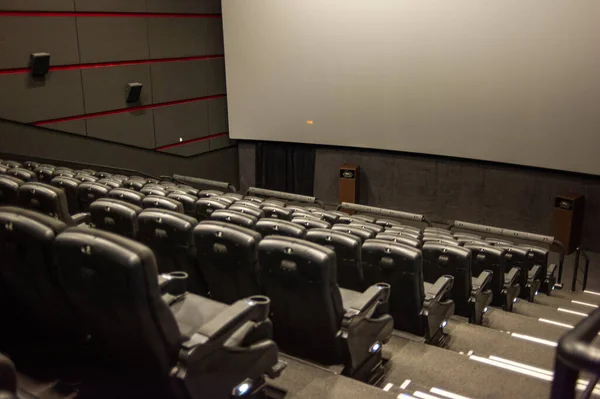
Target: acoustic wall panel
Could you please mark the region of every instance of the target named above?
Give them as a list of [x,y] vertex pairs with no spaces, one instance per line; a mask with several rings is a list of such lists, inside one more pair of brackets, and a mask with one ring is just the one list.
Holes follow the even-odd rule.
[[4,0],[0,0],[0,10],[19,11],[74,11],[73,0]]
[[234,144],[234,141],[229,139],[228,135],[224,135],[219,137],[213,138],[209,140],[209,147],[210,151],[212,151],[224,148]]
[[168,62],[151,64],[153,96],[155,102],[159,103],[171,101],[202,97],[208,95],[207,86],[207,60],[197,60],[193,61],[186,61]]
[[79,43],[81,51],[81,63],[95,63],[117,61],[141,60],[149,58],[148,47],[148,27],[146,18],[136,18],[120,17],[116,18],[96,17],[77,17],[77,24],[79,35]]
[[226,92],[226,80],[225,61],[224,57],[219,59],[206,60],[207,68],[207,73],[206,71],[208,89],[206,94],[210,95],[225,94]]
[[76,25],[74,17],[48,17],[26,16],[0,16],[0,69],[29,67],[30,54],[36,52],[47,52],[51,54],[51,65],[67,65],[79,63]]
[[221,13],[221,0],[147,0],[148,12],[159,13]]
[[187,157],[199,154],[210,151],[209,147],[209,143],[208,139],[203,141],[199,141],[183,145],[169,148],[159,151],[169,153]]
[[81,85],[80,71],[57,71],[49,72],[45,78],[35,79],[28,74],[14,74],[0,75],[0,117],[21,122],[30,122],[54,119],[75,115],[83,115],[83,97]]
[[212,18],[207,20],[207,54],[223,54],[224,52],[223,22],[221,18]]
[[89,12],[146,12],[147,7],[146,6],[145,0],[74,0],[76,11]]
[[88,136],[144,148],[155,148],[153,119],[151,110],[143,110],[94,118],[86,120],[87,130]]
[[65,132],[78,134],[82,135],[86,135],[86,124],[85,120],[75,120],[71,121],[61,122],[49,124],[44,125],[43,127],[60,131]]
[[[85,96],[85,107],[86,113],[92,113],[125,108],[133,106],[152,104],[152,80],[150,77],[150,65],[146,64],[138,65],[119,66],[100,68],[85,69],[81,71],[83,83],[83,88]],[[131,103],[126,102],[127,95],[126,94],[127,84],[136,82],[143,83],[143,86],[139,102]]]
[[207,18],[149,18],[150,54],[151,58],[169,58],[207,55]]
[[228,127],[228,120],[227,99],[224,97],[222,98],[213,99],[205,101],[208,103],[209,127],[209,135],[220,133],[227,132],[229,128]]
[[200,101],[189,103],[176,105],[154,109],[154,118],[156,142],[157,147],[203,137],[208,135],[208,108],[207,101]]

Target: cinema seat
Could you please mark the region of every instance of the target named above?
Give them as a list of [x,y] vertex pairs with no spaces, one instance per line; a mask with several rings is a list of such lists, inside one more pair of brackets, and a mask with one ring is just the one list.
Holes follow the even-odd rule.
[[[41,165],[37,162],[33,161],[27,161],[23,163],[23,167],[29,170],[34,170]],[[2,165],[2,163],[0,160],[0,165]]]
[[195,205],[196,218],[200,221],[204,220],[209,219],[213,212],[217,210],[222,210],[227,208],[229,205],[223,202],[220,202],[215,199],[211,198],[200,198]]
[[80,172],[73,177],[83,183],[94,183],[98,181],[99,179],[91,174]]
[[3,165],[10,169],[18,168],[22,168],[23,166],[22,164],[16,161],[8,160],[4,160],[2,161],[2,165]]
[[363,269],[366,285],[372,284],[376,281],[384,282],[390,285],[391,289],[389,304],[389,311],[394,320],[395,329],[405,331],[425,338],[426,343],[437,344],[443,338],[444,325],[454,312],[454,303],[446,297],[453,286],[454,280],[453,276],[443,275],[429,283],[423,280],[422,250],[382,239],[368,239],[362,246],[362,259]]
[[187,194],[181,191],[173,191],[167,194],[167,198],[175,200],[181,203],[183,207],[185,214],[189,216],[194,217],[195,213],[195,206],[197,199],[197,197]]
[[242,300],[229,306],[191,294],[172,296],[168,303],[162,299],[159,290],[155,258],[151,250],[143,244],[100,230],[73,228],[60,234],[55,241],[54,250],[59,276],[69,299],[81,316],[89,338],[87,345],[99,371],[94,388],[105,393],[97,397],[116,398],[230,398],[233,393],[244,391],[251,395],[263,387],[266,375],[276,377],[282,368],[279,363],[277,347],[270,338],[269,322],[267,318],[269,306],[268,299],[259,297]]
[[140,191],[144,186],[146,184],[144,179],[138,179],[131,177],[121,182],[121,187],[136,191]]
[[402,225],[400,222],[392,220],[386,219],[376,219],[374,223],[379,225],[387,229],[387,228],[396,227],[401,227]]
[[130,189],[124,188],[116,188],[109,191],[107,195],[108,198],[112,198],[127,202],[137,206],[142,207],[143,203],[142,202],[145,196],[145,195],[139,192]]
[[375,238],[383,240],[390,241],[400,244],[407,245],[416,248],[421,249],[421,243],[419,240],[409,236],[403,235],[399,235],[391,234],[387,232],[383,232],[378,234],[377,234]]
[[18,201],[19,187],[24,183],[23,180],[17,178],[12,176],[0,175],[0,205],[17,205]]
[[249,207],[257,209],[261,209],[261,204],[256,202],[242,199],[240,200],[236,199],[233,197],[226,195],[225,195],[220,198],[229,198],[235,201],[232,205],[237,206],[242,206]]
[[18,168],[11,168],[6,171],[5,174],[19,179],[25,182],[34,182],[38,181],[37,175],[32,171],[26,169]]
[[168,210],[174,212],[180,213],[184,214],[184,208],[182,203],[174,199],[161,196],[153,195],[147,195],[142,201],[142,205],[145,209],[148,208],[156,208]]
[[[259,197],[253,196],[244,196],[243,199],[246,200],[260,204],[262,204],[264,201],[264,199]],[[285,203],[283,206],[285,207]],[[267,204],[269,204],[268,202]]]
[[298,224],[308,229],[317,228],[323,228],[327,229],[331,228],[331,224],[325,221],[311,218],[303,217],[294,217],[290,222]]
[[50,185],[57,187],[63,190],[67,198],[69,213],[74,214],[80,213],[82,210],[78,200],[77,187],[82,183],[78,180],[71,177],[63,176],[58,176],[51,179]]
[[374,232],[376,234],[380,233],[384,231],[383,227],[373,223],[363,222],[352,222],[348,225],[351,227],[356,227],[360,228],[367,229]]
[[361,247],[362,243],[361,239],[354,235],[340,231],[336,231],[329,229],[312,229],[307,232],[305,239],[331,249],[335,252],[337,261],[336,266],[337,273],[336,280],[340,287],[356,291],[362,292],[366,287],[362,269],[362,264]]
[[77,188],[77,196],[80,207],[83,212],[88,212],[90,206],[94,201],[98,199],[107,197],[111,189],[105,185],[99,184],[95,182],[82,182]]
[[459,242],[455,240],[452,236],[440,235],[431,234],[425,233],[421,239],[423,243],[430,242],[441,243],[441,244],[453,246],[459,246]]
[[421,230],[415,227],[409,226],[403,226],[405,225],[387,228],[384,230],[389,233],[407,233],[411,234],[420,239],[422,237],[423,233]]
[[258,220],[264,217],[264,212],[259,208],[251,206],[240,205],[236,202],[227,209],[238,212],[252,216]]
[[47,184],[36,182],[29,182],[22,184],[19,188],[19,206],[42,213],[65,223],[70,226],[74,226],[80,224],[85,223],[90,221],[90,215],[87,213],[79,213],[72,216],[69,212],[68,201],[65,192],[61,189]]
[[138,215],[142,212],[142,208],[124,201],[111,198],[102,198],[93,202],[90,207],[90,212],[92,224],[97,228],[106,231],[121,235],[129,238],[136,239],[138,235]]
[[[36,174],[38,182],[41,182],[49,184],[52,179],[54,176],[55,169],[54,168],[46,167],[39,167],[34,170],[35,175]],[[75,175],[71,174],[71,177]]]
[[505,256],[507,267],[516,268],[520,269],[519,278],[520,290],[519,297],[530,302],[534,302],[535,296],[539,289],[541,284],[540,278],[541,274],[541,266],[535,262],[534,256],[527,247],[523,247],[500,243],[496,243],[494,246],[505,250]]
[[203,190],[199,191],[198,195],[196,195],[200,198],[202,198],[215,197],[222,196],[224,193],[221,191],[209,189],[207,190]]
[[540,266],[540,282],[541,282],[539,290],[550,296],[552,292],[557,279],[556,275],[558,268],[556,264],[548,264],[549,251],[547,248],[526,244],[519,244],[519,246],[528,249],[531,259],[535,264]]
[[351,227],[347,224],[342,224],[338,223],[330,228],[334,231],[340,231],[348,233],[356,236],[360,238],[362,242],[375,236],[375,234],[373,231],[356,227]]
[[304,227],[288,221],[269,218],[263,218],[257,222],[254,228],[256,231],[260,233],[263,238],[270,235],[276,235],[299,238],[304,238],[307,231]]
[[365,381],[382,376],[381,353],[382,345],[390,339],[393,328],[393,319],[385,312],[389,295],[389,286],[385,284],[374,285],[363,293],[338,288],[336,281],[336,256],[332,250],[308,241],[288,237],[270,236],[259,243],[259,278],[267,296],[271,298],[272,317],[275,340],[282,350],[299,357],[324,364],[343,364],[342,374]]
[[254,229],[258,219],[253,216],[249,214],[244,214],[240,212],[227,209],[222,210],[217,210],[212,213],[210,219],[213,220],[225,222],[237,225],[246,228],[250,229]]
[[119,188],[121,185],[121,181],[110,178],[103,178],[99,180],[96,183],[104,185],[108,187],[111,189]]
[[235,201],[239,201],[244,199],[244,197],[242,194],[236,193],[228,192],[222,195],[224,197],[228,197],[234,200]]
[[212,298],[221,302],[230,304],[242,298],[262,293],[258,284],[256,272],[257,266],[257,247],[261,237],[259,233],[253,230],[228,223],[213,220],[200,223],[193,229],[194,239],[199,265],[210,292]]
[[142,189],[138,190],[141,191],[139,192],[147,196],[157,196],[166,197],[167,193],[163,189],[158,187],[155,185],[145,185]]
[[280,207],[275,205],[266,204],[261,206],[266,218],[274,218],[289,221],[292,219],[293,211],[287,208]]
[[438,242],[425,242],[422,248],[424,281],[434,284],[441,276],[448,275],[454,277],[454,285],[448,296],[455,302],[455,314],[468,318],[470,323],[481,324],[487,307],[492,302],[492,293],[488,286],[491,282],[492,276],[491,271],[484,271],[472,278],[472,258],[470,250],[460,246],[448,245]]
[[385,234],[408,237],[414,239],[421,241],[423,237],[421,233],[420,232],[416,232],[412,230],[404,229],[400,230],[396,228],[389,228],[384,231]]

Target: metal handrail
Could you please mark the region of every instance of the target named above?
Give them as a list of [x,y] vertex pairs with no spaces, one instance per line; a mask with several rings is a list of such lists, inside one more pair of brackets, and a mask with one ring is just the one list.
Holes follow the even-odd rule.
[[231,184],[227,182],[213,180],[182,175],[174,174],[173,179],[183,183],[219,188],[233,192],[237,192],[237,189]]
[[[590,372],[596,376],[600,375],[600,349],[591,344],[600,330],[600,308],[595,310],[569,331],[560,339],[556,350],[554,380],[552,384],[551,399],[574,399],[576,396],[576,388],[582,383],[578,379],[581,371]],[[585,391],[591,393],[596,382],[596,378],[592,378],[587,384]]]
[[279,191],[266,189],[255,187],[251,187],[246,191],[246,195],[252,195],[266,197],[270,197],[293,201],[308,203],[312,203],[318,205],[322,208],[324,208],[324,203],[316,198],[317,197],[290,193]]
[[343,202],[338,205],[336,209],[339,210],[344,209],[358,212],[371,213],[379,215],[393,217],[406,220],[410,220],[424,223],[428,225],[428,226],[432,226],[432,223],[424,215],[420,214],[406,212],[389,209],[356,204],[352,203]]
[[576,254],[575,261],[571,286],[571,291],[577,291],[577,282],[579,270],[580,258],[583,255],[585,263],[584,265],[583,276],[582,291],[587,289],[587,282],[589,271],[589,266],[590,260],[588,255],[582,247],[578,247],[576,250]]

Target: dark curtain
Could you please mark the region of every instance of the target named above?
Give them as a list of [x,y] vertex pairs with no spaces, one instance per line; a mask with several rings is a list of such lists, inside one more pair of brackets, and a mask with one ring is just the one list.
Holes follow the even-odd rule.
[[315,168],[315,147],[308,145],[273,142],[261,142],[256,145],[256,178],[257,186],[262,188],[312,196],[313,191]]

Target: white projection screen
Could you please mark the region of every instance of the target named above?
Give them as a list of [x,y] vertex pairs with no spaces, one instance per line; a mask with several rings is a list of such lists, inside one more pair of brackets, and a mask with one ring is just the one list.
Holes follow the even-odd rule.
[[230,136],[236,139],[267,140],[382,149],[484,160],[595,174],[600,174],[600,0],[223,0],[223,14]]

